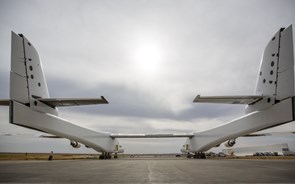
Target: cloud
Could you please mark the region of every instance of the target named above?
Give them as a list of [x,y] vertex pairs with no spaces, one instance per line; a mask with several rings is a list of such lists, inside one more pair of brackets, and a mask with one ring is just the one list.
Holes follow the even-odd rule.
[[[169,100],[174,100],[166,97],[165,93],[159,94],[158,92],[154,93],[139,89],[128,88],[128,86],[118,85],[103,84],[90,87],[80,87],[79,84],[60,79],[49,80],[52,78],[49,78],[48,83],[50,93],[52,97],[94,97],[105,96],[109,102],[107,105],[91,106],[68,108],[60,108],[61,111],[65,109],[70,109],[77,112],[81,111],[85,113],[101,114],[113,116],[124,116],[139,117],[171,119],[182,119],[189,120],[206,117],[211,117],[226,116],[226,114],[231,114],[236,113],[240,115],[244,108],[243,106],[220,105],[194,104],[192,102],[194,96],[180,97],[182,96],[176,94],[174,98],[179,98],[177,101],[169,102]],[[180,103],[187,108],[175,111],[175,106],[179,106]],[[215,109],[211,109],[214,105]]]
[[[42,61],[51,97],[97,97],[103,95],[111,102],[107,105],[68,108],[60,108],[61,114],[75,122],[87,122],[84,126],[100,130],[119,132],[139,132],[168,131],[185,132],[203,130],[219,125],[243,114],[244,106],[238,106],[203,104],[193,104],[192,100],[197,94],[206,95],[243,95],[252,94],[255,87],[261,55],[266,44],[279,27],[295,24],[294,7],[295,3],[291,1],[229,1],[150,1],[59,1],[55,0],[43,2],[30,0],[25,2],[10,0],[1,0],[0,5],[0,48],[1,52],[0,57],[0,98],[9,98],[10,38],[10,31],[13,30],[26,36],[37,49]],[[2,121],[7,122],[7,111],[1,107],[0,111]],[[6,125],[6,132],[24,131],[23,127],[18,130]],[[155,59],[157,68],[151,71],[146,70]],[[141,47],[146,49],[146,53],[139,52]],[[153,59],[153,53],[158,53],[158,58]],[[143,55],[138,58],[138,52]]]

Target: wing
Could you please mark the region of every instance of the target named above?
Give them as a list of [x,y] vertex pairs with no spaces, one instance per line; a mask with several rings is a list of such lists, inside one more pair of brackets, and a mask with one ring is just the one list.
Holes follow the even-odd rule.
[[157,134],[111,134],[110,136],[113,138],[175,138],[179,137],[177,138],[184,137],[192,137],[195,135],[193,134],[180,134],[161,133]]
[[232,104],[246,104],[250,105],[255,103],[263,99],[263,96],[203,96],[197,95],[193,102],[196,103],[215,103]]
[[7,99],[0,99],[0,106],[8,106],[9,104],[9,100]]
[[33,96],[33,97],[42,102],[52,107],[56,107],[73,106],[87,105],[102,104],[108,104],[108,102],[102,95],[101,98],[42,98],[35,96]]

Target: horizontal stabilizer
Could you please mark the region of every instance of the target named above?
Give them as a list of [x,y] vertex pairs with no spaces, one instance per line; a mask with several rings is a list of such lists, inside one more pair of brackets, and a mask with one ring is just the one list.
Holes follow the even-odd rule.
[[32,96],[36,99],[52,107],[56,107],[73,106],[89,105],[100,104],[108,104],[108,102],[102,95],[101,98],[40,98],[36,96]]
[[196,103],[215,103],[232,104],[246,104],[250,105],[255,103],[263,99],[263,96],[203,96],[197,95],[193,102]]
[[0,99],[0,106],[8,106],[9,104],[9,100],[7,99]]
[[242,136],[243,137],[252,137],[267,136],[275,136],[286,135],[295,134],[295,132],[271,132],[267,133],[254,133]]
[[53,135],[48,134],[46,135],[41,135],[38,137],[43,138],[55,138],[53,139],[59,138],[57,139],[62,138],[64,138],[59,136]]
[[270,136],[273,134],[269,133],[264,133],[262,134],[255,133],[251,134],[248,134],[241,137],[255,137],[266,136]]
[[165,133],[161,133],[159,134],[111,134],[110,136],[113,138],[175,138],[188,137],[192,137],[195,135],[193,134],[177,134]]

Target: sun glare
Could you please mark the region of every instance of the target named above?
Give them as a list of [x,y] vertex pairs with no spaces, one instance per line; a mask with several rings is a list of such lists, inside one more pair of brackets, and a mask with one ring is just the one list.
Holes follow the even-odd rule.
[[161,64],[162,56],[161,49],[159,45],[159,44],[151,42],[147,42],[140,44],[135,50],[135,57],[136,67],[139,71],[140,72],[144,72],[142,73],[147,74],[151,75],[156,73],[159,69]]

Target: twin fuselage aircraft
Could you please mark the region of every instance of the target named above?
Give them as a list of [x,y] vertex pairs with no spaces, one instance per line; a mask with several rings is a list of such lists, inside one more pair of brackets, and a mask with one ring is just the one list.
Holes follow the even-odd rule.
[[255,132],[279,125],[294,121],[295,114],[294,81],[294,62],[293,49],[292,26],[280,29],[270,40],[265,49],[262,57],[255,91],[254,95],[240,96],[202,96],[198,95],[194,100],[195,103],[211,103],[242,104],[246,105],[246,115],[231,121],[223,125],[209,130],[187,134],[117,134],[95,131],[75,125],[59,117],[57,107],[66,106],[74,106],[94,104],[107,104],[108,102],[103,96],[100,98],[50,98],[41,62],[37,51],[30,41],[23,35],[12,32],[11,61],[10,84],[10,99],[0,100],[0,105],[4,105],[9,106],[9,121],[13,124],[47,133],[57,137],[69,139],[72,146],[76,148],[80,148],[80,143],[101,153],[100,159],[110,159],[112,153],[116,154],[124,151],[117,140],[120,138],[163,138],[188,137],[181,150],[184,153],[191,154],[196,158],[200,158],[204,157],[204,152],[224,142],[227,147],[234,146],[236,138],[248,135]]

